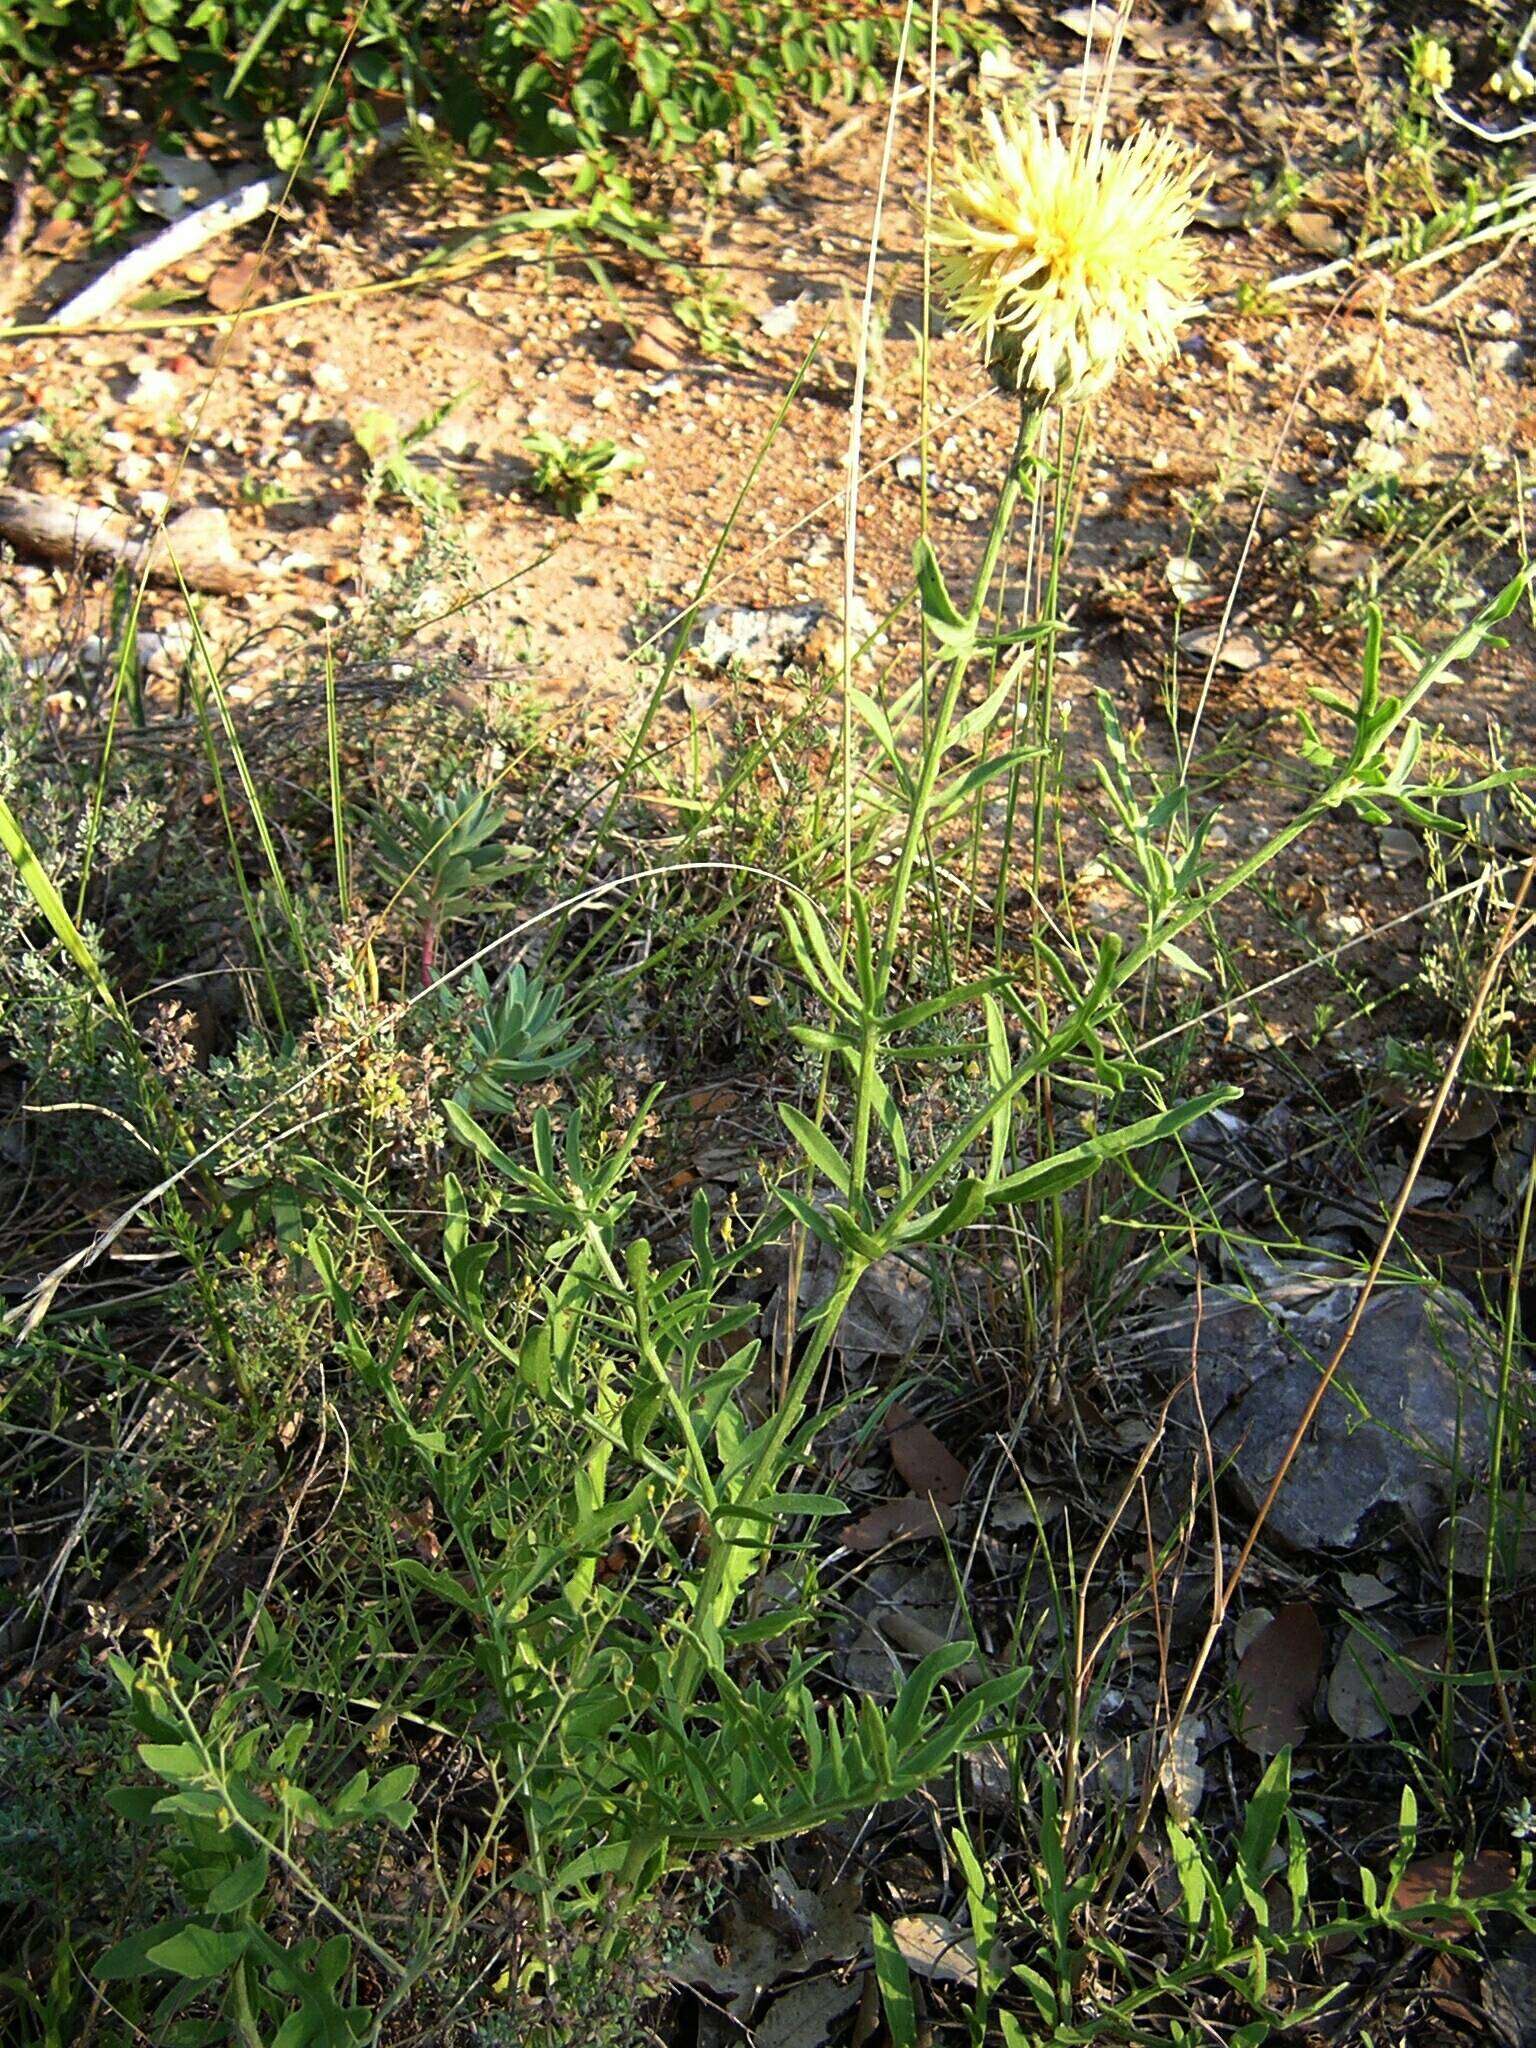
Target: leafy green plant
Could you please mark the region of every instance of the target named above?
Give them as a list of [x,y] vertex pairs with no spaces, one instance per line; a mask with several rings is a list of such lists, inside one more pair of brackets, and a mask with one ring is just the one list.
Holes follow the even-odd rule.
[[[313,0],[301,10],[266,0],[93,0],[90,6],[23,0],[0,16],[0,152],[33,160],[68,212],[88,214],[99,236],[128,224],[146,179],[145,141],[175,146],[205,134],[213,110],[238,156],[240,128],[259,127],[271,162],[338,192],[351,183],[380,136],[380,104],[402,102],[479,161],[532,175],[543,191],[559,182],[626,214],[632,158],[707,158],[718,142],[749,155],[780,136],[790,106],[855,95],[891,63],[901,34],[902,10],[837,0],[687,0],[674,8],[649,0],[610,0],[591,10],[567,0],[476,0],[468,8],[432,0],[403,14],[384,0]],[[943,15],[940,38],[954,54],[990,39],[962,13]]]
[[41,416],[45,451],[71,481],[79,482],[100,475],[107,466],[107,450],[102,440],[103,422],[89,414],[81,396],[77,393],[70,400],[45,410]]
[[[143,1667],[114,1658],[113,1670],[125,1693],[140,1760],[163,1788],[122,1785],[108,1792],[109,1803],[134,1826],[156,1835],[155,1858],[180,1911],[124,1936],[94,1962],[91,1974],[106,1985],[171,1979],[149,2016],[158,2039],[271,2041],[275,2048],[342,2048],[369,2035],[373,2021],[366,2006],[344,2003],[353,1974],[356,1931],[315,1886],[298,1857],[303,1836],[329,1837],[377,1823],[407,1829],[415,1814],[408,1795],[417,1775],[415,1765],[400,1765],[375,1781],[361,1768],[327,1801],[316,1796],[298,1778],[310,1724],[296,1720],[277,1736],[247,1711],[256,1703],[225,1692],[205,1704],[197,1684],[185,1695],[172,1650],[158,1642]],[[279,1876],[336,1928],[330,1934],[283,1938],[271,1931],[271,1888]],[[183,2017],[194,2006],[219,2012],[223,2024],[200,2027]],[[365,1938],[365,1946],[396,1975],[392,1960]]]
[[432,978],[440,932],[527,865],[530,850],[505,839],[506,820],[489,792],[468,789],[451,796],[441,792],[425,805],[402,800],[390,816],[375,819],[374,831],[380,863],[399,895],[414,905],[421,923],[420,958],[423,983]]
[[529,487],[536,496],[547,499],[564,515],[581,522],[592,515],[605,497],[613,493],[620,478],[641,468],[641,459],[635,451],[621,449],[609,438],[590,442],[541,430],[526,435],[523,446],[536,460]]
[[238,489],[238,495],[242,503],[253,505],[264,511],[291,501],[295,495],[292,486],[280,478],[263,476],[253,471],[242,476]]
[[[970,2040],[980,2048],[994,2020],[1005,2048],[1031,2048],[1043,2041],[1078,2048],[1102,2041],[1183,2040],[1201,1994],[1220,1994],[1243,2017],[1222,2038],[1252,2048],[1337,2012],[1346,1987],[1316,1982],[1316,1964],[1326,1954],[1384,1934],[1423,1949],[1479,1933],[1495,1914],[1530,1927],[1536,1902],[1530,1852],[1493,1888],[1474,1882],[1463,1888],[1467,1860],[1450,1857],[1429,1897],[1422,1884],[1399,1900],[1418,1845],[1418,1807],[1411,1787],[1403,1787],[1392,1849],[1383,1872],[1360,1866],[1357,1899],[1322,1903],[1304,1828],[1292,1806],[1291,1753],[1282,1750],[1264,1771],[1230,1842],[1219,1844],[1195,1823],[1165,1817],[1165,1847],[1177,1940],[1152,1968],[1141,1967],[1085,1910],[1097,1891],[1099,1873],[1069,1871],[1053,1779],[1042,1771],[1034,1861],[1028,1898],[1004,1899],[966,1828],[956,1827],[951,1840],[964,1878],[975,1989],[965,2020]],[[873,1925],[876,1979],[893,2048],[915,2048],[919,2037],[911,1973],[891,1930],[877,1916]],[[1296,1965],[1302,1962],[1313,1982],[1298,2001]]]
[[369,462],[368,498],[395,496],[414,506],[426,518],[440,521],[456,514],[460,504],[452,483],[423,469],[412,455],[450,415],[466,394],[457,393],[402,433],[395,416],[379,407],[366,410],[353,429],[354,439]]
[[[1473,1012],[1473,1000],[1498,923],[1507,914],[1518,879],[1519,860],[1511,859],[1536,824],[1536,808],[1526,775],[1508,766],[1507,739],[1491,729],[1488,742],[1488,773],[1460,787],[1455,816],[1444,815],[1422,833],[1430,908],[1419,965],[1420,979],[1457,1027]],[[1512,957],[1498,999],[1477,1014],[1467,1061],[1468,1078],[1473,1084],[1509,1091],[1528,1089],[1536,1075],[1536,1049],[1530,1021],[1536,1013],[1536,966],[1522,949]],[[1443,1049],[1431,1042],[1412,1049],[1391,1045],[1388,1052],[1420,1077],[1436,1073]]]
[[748,351],[735,330],[745,309],[726,289],[717,275],[682,264],[667,264],[660,270],[660,281],[666,288],[674,317],[691,334],[704,354],[738,361],[746,358]]
[[466,1006],[470,1069],[455,1098],[471,1110],[510,1114],[518,1107],[513,1090],[526,1088],[572,1067],[586,1049],[586,1042],[575,1039],[564,1005],[564,990],[527,974],[520,962],[509,971],[502,986],[494,991],[482,967],[476,966],[468,979]]
[[[475,1618],[476,1662],[497,1696],[501,1779],[517,1790],[536,1855],[526,1880],[548,1898],[593,1907],[613,1880],[632,1898],[696,1855],[786,1837],[918,1787],[1028,1685],[1022,1667],[948,1693],[947,1682],[975,1659],[973,1644],[948,1644],[921,1662],[891,1708],[819,1699],[812,1662],[795,1657],[781,1683],[746,1682],[731,1668],[745,1647],[794,1628],[793,1613],[751,1619],[737,1612],[768,1535],[786,1518],[813,1521],[843,1510],[836,1497],[787,1488],[814,1427],[749,1426],[736,1398],[759,1348],[743,1331],[750,1312],[722,1301],[732,1268],[711,1250],[707,1201],[693,1204],[691,1254],[660,1267],[648,1241],[623,1230],[635,1197],[629,1182],[648,1104],[619,1144],[593,1155],[579,1111],[559,1138],[547,1111],[533,1119],[531,1164],[512,1159],[459,1105],[448,1105],[454,1133],[497,1176],[499,1199],[478,1225],[457,1182],[444,1186],[446,1290],[464,1329],[503,1361],[498,1373],[457,1374],[434,1414],[418,1423],[406,1413],[323,1232],[311,1239],[310,1256],[327,1285],[352,1369],[391,1403],[467,1576],[401,1558],[395,1570],[425,1596]],[[540,1283],[519,1337],[499,1325],[486,1275],[508,1243],[531,1232],[543,1243]],[[645,1602],[599,1567],[621,1533],[627,1550],[659,1567]],[[678,1530],[694,1522],[704,1561],[690,1564]]]
[[95,1881],[121,1882],[126,1873],[115,1846],[103,1840],[104,1815],[99,1800],[100,1783],[116,1756],[116,1745],[100,1728],[74,1726],[54,1699],[43,1716],[24,1722],[12,1711],[12,1724],[0,1737],[0,1909],[46,1900],[50,1894],[77,1900],[89,1896]]

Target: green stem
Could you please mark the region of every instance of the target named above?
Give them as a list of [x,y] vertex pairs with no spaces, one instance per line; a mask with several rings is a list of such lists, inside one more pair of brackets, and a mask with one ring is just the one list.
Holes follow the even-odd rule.
[[[882,999],[888,988],[914,866],[921,844],[951,725],[972,656],[969,647],[955,658],[922,761],[893,882],[886,931],[876,971],[876,997]],[[1026,407],[1021,413],[1018,432],[964,621],[972,631],[980,624],[990,588],[1023,486],[1025,461],[1037,435],[1041,414],[1038,408]]]
[[[892,884],[884,935],[874,975],[874,1000],[862,1031],[852,1150],[851,1206],[857,1209],[861,1203],[869,1149],[880,1013],[888,992],[916,860],[924,841],[927,821],[954,717],[975,649],[967,644],[954,659],[924,750]],[[971,637],[978,628],[1024,484],[1025,462],[1039,431],[1041,409],[1026,404],[1021,411],[1017,435],[964,618]]]
[[[856,1211],[862,1205],[876,1092],[881,1022],[912,879],[959,700],[974,653],[968,645],[953,659],[921,761],[889,899],[885,931],[873,979],[875,984],[860,1035],[849,1203]],[[721,1503],[720,1517],[729,1522],[731,1506],[750,1508],[772,1488],[786,1444],[801,1419],[810,1390],[868,1261],[856,1252],[845,1254],[834,1292],[821,1313],[782,1402],[732,1503]],[[972,639],[984,615],[988,596],[1024,485],[1026,460],[1038,432],[1040,409],[1025,406],[964,620]],[[762,1545],[727,1539],[719,1525],[694,1605],[695,1628],[718,1631],[761,1553]],[[675,1698],[686,1708],[703,1678],[704,1662],[699,1649],[690,1645],[680,1661]]]
[[1303,808],[1294,819],[1201,894],[1184,899],[1153,925],[1144,938],[1115,964],[1096,1000],[1086,1003],[1014,1071],[1008,1082],[966,1121],[934,1163],[893,1206],[881,1233],[886,1237],[931,1194],[976,1144],[998,1111],[1036,1077],[1051,1070],[1101,1020],[1115,994],[1144,970],[1161,951],[1252,880],[1325,817],[1371,789],[1366,774],[1442,675],[1454,664],[1475,655],[1493,626],[1510,614],[1529,579],[1524,570],[1445,647],[1427,661],[1363,756],[1351,758],[1326,789]]
[[[731,1538],[719,1523],[733,1521],[732,1509],[750,1509],[774,1484],[785,1444],[800,1419],[811,1387],[865,1267],[865,1261],[851,1254],[845,1261],[832,1295],[817,1322],[808,1346],[747,1474],[729,1502],[722,1502],[712,1534],[713,1544],[694,1605],[695,1630],[717,1631],[724,1625],[742,1585],[754,1570],[763,1546]],[[705,1668],[698,1647],[689,1644],[680,1656],[675,1688],[676,1702],[685,1709],[693,1700]]]
[[251,2004],[246,1958],[242,1955],[235,1963],[231,1979],[231,2015],[241,2048],[265,2048]]

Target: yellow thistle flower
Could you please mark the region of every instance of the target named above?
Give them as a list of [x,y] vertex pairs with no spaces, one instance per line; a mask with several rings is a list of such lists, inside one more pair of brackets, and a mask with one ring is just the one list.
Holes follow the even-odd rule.
[[962,157],[932,224],[951,307],[964,328],[978,335],[998,382],[1036,404],[1075,401],[1105,386],[1126,349],[1152,365],[1171,353],[1181,322],[1197,310],[1198,259],[1185,237],[1204,175],[1203,162],[1172,136],[1146,128],[1125,144],[1107,143],[1084,125],[1063,142],[1054,117],[1015,105],[985,116],[988,146]]
[[1451,51],[1445,43],[1433,35],[1426,35],[1418,43],[1414,53],[1411,82],[1418,88],[1431,94],[1448,92],[1454,79],[1454,63]]

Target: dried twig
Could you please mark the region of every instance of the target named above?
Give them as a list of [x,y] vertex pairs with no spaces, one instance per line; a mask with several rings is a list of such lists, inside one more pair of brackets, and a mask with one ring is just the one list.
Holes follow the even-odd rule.
[[161,232],[132,249],[52,315],[47,325],[67,329],[96,321],[165,269],[184,260],[211,242],[257,219],[278,201],[286,181],[277,174],[250,181],[185,214]]
[[210,507],[191,507],[158,531],[149,535],[122,514],[101,507],[80,505],[68,499],[4,487],[0,492],[0,536],[22,552],[68,563],[83,559],[105,560],[162,582],[176,582],[178,564],[181,577],[193,589],[221,594],[235,594],[249,587],[251,573],[235,554],[223,514]]
[[[158,234],[128,252],[51,316],[47,325],[57,328],[73,328],[96,322],[160,272],[192,256],[209,243],[241,228],[281,203],[292,183],[292,176],[274,173],[231,187],[216,198],[182,216]],[[394,147],[406,133],[406,122],[394,123],[379,132],[374,155]]]

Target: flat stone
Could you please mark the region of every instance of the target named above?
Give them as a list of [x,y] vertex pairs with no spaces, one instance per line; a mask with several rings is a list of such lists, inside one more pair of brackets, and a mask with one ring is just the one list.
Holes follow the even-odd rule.
[[[1485,1465],[1491,1444],[1498,1361],[1493,1343],[1461,1296],[1446,1288],[1404,1285],[1378,1288],[1268,1517],[1268,1534],[1299,1552],[1351,1550],[1394,1514],[1424,1527],[1448,1499],[1454,1470],[1466,1481]],[[1218,1459],[1245,1512],[1253,1513],[1263,1499],[1355,1304],[1357,1287],[1302,1273],[1276,1281],[1259,1299],[1225,1291],[1205,1294],[1195,1353],[1201,1401]],[[1161,1355],[1173,1369],[1188,1368],[1194,1333],[1187,1310]],[[1195,1424],[1194,1401],[1186,1390],[1179,1405],[1184,1425]]]
[[1213,658],[1222,666],[1246,674],[1262,665],[1267,658],[1264,649],[1251,633],[1240,631],[1223,634],[1215,628],[1192,631],[1181,635],[1179,644],[1182,651],[1201,660]]
[[[718,671],[733,667],[748,675],[770,675],[796,663],[807,666],[821,660],[829,667],[840,667],[841,635],[839,615],[816,601],[775,607],[707,606],[699,612],[694,649],[704,666]],[[863,601],[855,597],[852,618],[855,652],[873,633],[878,623]]]

